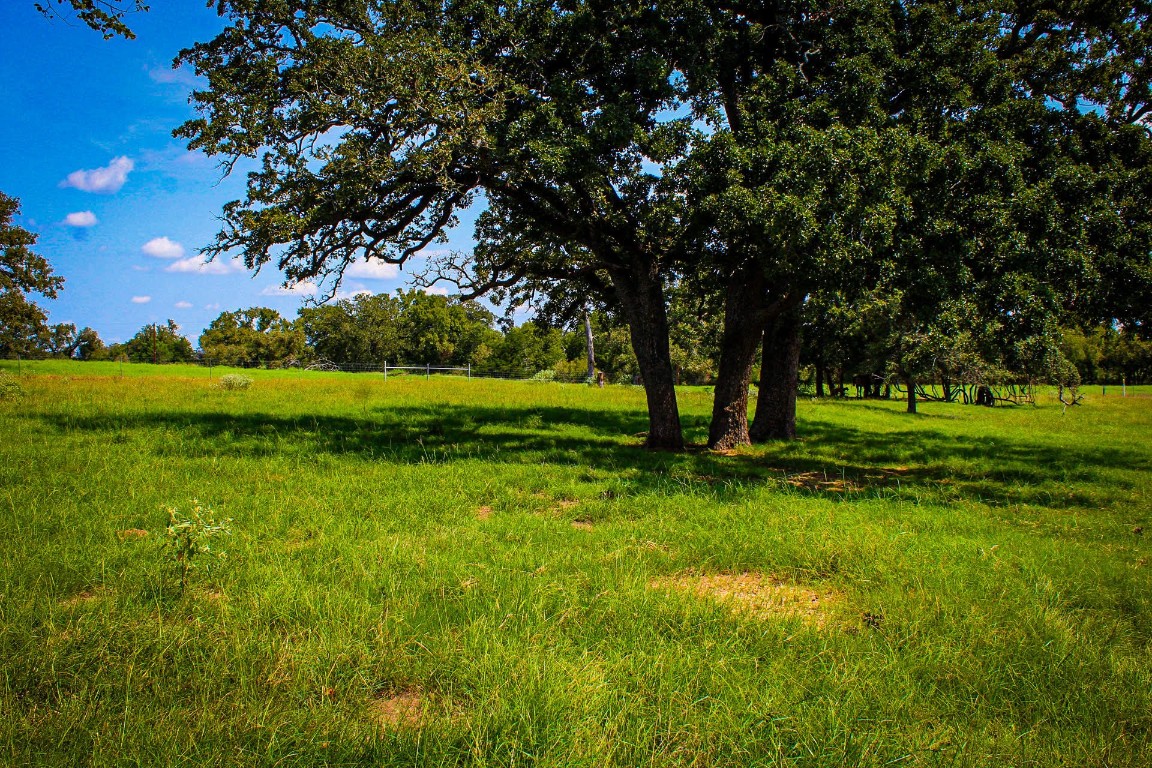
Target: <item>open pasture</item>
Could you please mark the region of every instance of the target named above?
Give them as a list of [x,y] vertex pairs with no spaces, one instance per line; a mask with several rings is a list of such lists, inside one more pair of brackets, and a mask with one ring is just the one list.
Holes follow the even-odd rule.
[[[994,408],[925,403],[910,417],[896,401],[800,402],[800,441],[721,454],[652,454],[638,447],[646,422],[641,389],[369,375],[256,372],[247,391],[221,391],[199,369],[81,364],[3,364],[20,389],[0,402],[0,765],[944,766],[1146,766],[1152,763],[1152,399],[1090,396],[1066,414],[1050,396],[1034,407]],[[164,548],[168,506],[188,512],[196,499],[230,530],[212,540],[228,557],[198,556],[185,590]],[[688,439],[703,443],[711,402],[706,390],[680,393]]]

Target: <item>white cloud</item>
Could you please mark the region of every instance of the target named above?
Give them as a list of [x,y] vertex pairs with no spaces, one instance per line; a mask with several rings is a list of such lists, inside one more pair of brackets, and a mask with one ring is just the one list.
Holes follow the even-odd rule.
[[157,171],[174,178],[198,177],[202,175],[206,177],[210,176],[214,182],[218,180],[216,168],[207,155],[199,151],[189,151],[179,144],[171,143],[159,149],[140,149],[138,167],[144,171]]
[[372,279],[389,279],[397,277],[399,273],[398,266],[375,258],[371,258],[367,260],[351,264],[345,269],[344,276],[349,278]]
[[317,286],[313,283],[305,281],[289,285],[270,285],[261,290],[260,294],[264,296],[308,296],[315,295],[318,290]]
[[141,249],[144,253],[155,258],[170,259],[180,259],[184,254],[184,248],[180,243],[170,240],[167,236],[154,238],[143,245]]
[[440,295],[447,296],[451,294],[447,287],[436,285],[432,286],[426,287],[419,287],[418,289],[427,294],[434,295]]
[[193,70],[187,67],[172,68],[161,66],[155,66],[147,70],[148,77],[159,84],[179,84],[189,86],[201,85],[204,81],[198,79]]
[[209,310],[216,310],[220,309],[221,305],[220,303],[211,303],[204,306],[204,309]]
[[107,167],[85,170],[78,170],[70,173],[60,186],[65,187],[72,187],[83,191],[99,193],[115,193],[125,184],[128,175],[135,167],[134,161],[126,156],[121,156],[113,159]]
[[358,296],[365,295],[373,295],[374,292],[365,288],[350,288],[349,290],[339,291],[334,294],[329,301],[330,304],[341,300],[349,299],[353,299]]
[[179,309],[189,309],[193,307],[192,303],[185,301],[177,301],[174,306]]
[[135,304],[145,304],[151,301],[151,296],[133,296],[130,301]]
[[71,212],[65,217],[64,224],[73,227],[92,227],[98,223],[98,219],[92,211]]
[[165,272],[182,273],[191,273],[211,275],[220,275],[227,274],[237,271],[241,268],[238,263],[233,260],[225,258],[219,258],[209,261],[203,254],[196,254],[191,256],[177,260],[165,268]]

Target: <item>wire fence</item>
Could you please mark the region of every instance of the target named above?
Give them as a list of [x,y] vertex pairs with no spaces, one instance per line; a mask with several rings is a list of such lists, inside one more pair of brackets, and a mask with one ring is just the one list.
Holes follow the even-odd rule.
[[315,371],[366,374],[379,374],[386,380],[391,376],[415,376],[429,378],[433,375],[488,379],[551,381],[567,383],[597,383],[597,377],[581,373],[565,373],[550,369],[525,368],[518,370],[507,370],[487,369],[470,365],[460,366],[434,365],[430,363],[419,365],[400,365],[389,363],[338,362],[322,359],[307,362],[289,361],[226,363],[207,358],[197,363],[211,369],[217,367],[248,369],[267,369]]
[[[519,370],[495,369],[470,366],[447,366],[430,364],[400,365],[390,363],[340,362],[323,359],[306,360],[224,361],[205,357],[192,360],[158,364],[196,366],[205,369],[209,379],[236,370],[265,370],[283,373],[300,372],[321,372],[378,375],[386,381],[389,377],[422,378],[428,379],[432,376],[451,376],[463,379],[483,379],[590,384],[612,384],[643,385],[639,377],[610,378],[598,371],[591,377],[585,372],[567,373],[551,369],[524,368]],[[1101,396],[1152,398],[1152,386],[1120,381],[1113,383],[1089,383],[1079,387],[1081,392]],[[19,372],[22,365],[61,362],[88,363],[67,358],[3,356],[0,361],[9,372]],[[96,366],[116,365],[123,376],[125,367],[150,366],[157,364],[122,360],[90,361]],[[944,399],[936,386],[918,388],[918,398],[930,401]],[[801,381],[797,393],[805,397],[817,397],[815,386],[811,382]],[[837,392],[829,392],[827,396],[854,399],[851,386],[844,386]],[[905,399],[906,393],[901,386],[893,384],[891,399]],[[997,398],[997,400],[1017,402],[1013,397]]]
[[9,365],[9,369],[19,373],[21,366],[28,365],[30,369],[36,366],[68,361],[96,367],[115,366],[122,374],[126,366],[130,371],[133,366],[172,365],[196,366],[205,369],[209,377],[240,370],[254,371],[263,370],[283,373],[300,372],[320,372],[377,375],[386,380],[391,377],[427,378],[433,375],[466,378],[592,384],[610,382],[600,374],[589,376],[586,372],[566,373],[549,368],[541,369],[526,367],[518,370],[483,368],[470,365],[452,366],[426,364],[404,364],[331,361],[327,359],[247,361],[221,360],[207,357],[169,363],[131,362],[123,360],[76,361],[65,358],[12,356],[0,358]]

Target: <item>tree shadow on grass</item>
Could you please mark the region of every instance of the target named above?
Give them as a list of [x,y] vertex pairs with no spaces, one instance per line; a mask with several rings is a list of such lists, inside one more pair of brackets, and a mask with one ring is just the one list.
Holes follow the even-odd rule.
[[[651,452],[641,446],[647,421],[643,412],[552,407],[439,405],[380,407],[365,411],[362,416],[204,413],[185,411],[109,415],[44,417],[56,430],[108,434],[113,442],[141,432],[134,445],[146,444],[155,455],[189,457],[264,457],[331,454],[404,464],[431,464],[470,460],[571,467],[610,471],[629,470],[627,493],[672,492],[735,498],[758,486],[788,487],[798,492],[841,499],[873,496],[878,492],[899,498],[971,499],[993,504],[1025,503],[1053,507],[1099,507],[1118,490],[1131,490],[1136,483],[1102,475],[1113,468],[1145,473],[1150,467],[1147,455],[1129,449],[1039,445],[1023,440],[969,438],[938,429],[876,433],[812,419],[801,421],[802,441],[771,444],[731,454],[715,454],[696,447],[682,454]],[[703,435],[708,427],[705,416],[687,416],[683,420],[688,435]],[[179,437],[167,440],[157,432]]]
[[[821,493],[867,492],[876,490],[919,499],[926,490],[934,497],[945,500],[963,498],[998,505],[1022,503],[1059,508],[1098,508],[1118,493],[1137,489],[1140,475],[1152,468],[1148,454],[1131,449],[1073,445],[1061,446],[999,436],[983,438],[953,434],[945,429],[922,429],[893,432],[874,432],[813,420],[802,424],[804,439],[801,443],[767,445],[757,460],[773,468],[792,485]],[[1119,477],[1111,470],[1125,470],[1130,478]]]

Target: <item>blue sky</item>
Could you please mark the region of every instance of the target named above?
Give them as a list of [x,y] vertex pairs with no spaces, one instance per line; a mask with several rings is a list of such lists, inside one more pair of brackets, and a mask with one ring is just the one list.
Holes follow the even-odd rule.
[[[178,50],[213,36],[224,25],[202,0],[164,0],[152,4],[152,11],[127,18],[138,38],[105,40],[76,21],[46,19],[33,9],[33,0],[1,0],[0,5],[0,100],[5,112],[0,124],[0,192],[21,199],[22,211],[17,223],[39,235],[36,249],[67,282],[56,301],[33,297],[53,321],[94,327],[106,342],[125,341],[146,324],[174,319],[194,344],[202,329],[223,310],[268,305],[293,318],[304,297],[284,294],[281,274],[270,268],[255,275],[232,261],[203,265],[196,251],[212,242],[223,203],[243,196],[243,172],[223,178],[216,160],[187,150],[170,132],[194,114],[186,99],[197,83],[190,72],[170,69]],[[391,292],[406,284],[406,275],[384,265],[360,265],[346,278],[341,292]],[[445,247],[470,248],[470,225],[466,222]]]

